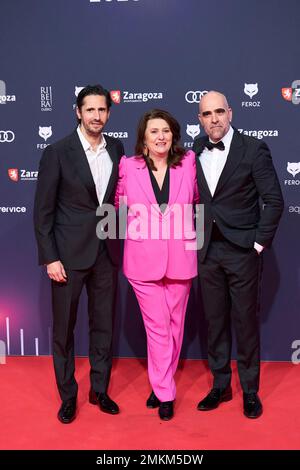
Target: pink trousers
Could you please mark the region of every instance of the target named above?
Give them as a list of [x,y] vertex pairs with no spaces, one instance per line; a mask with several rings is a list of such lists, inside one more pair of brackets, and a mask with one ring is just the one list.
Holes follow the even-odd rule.
[[183,280],[174,280],[166,278],[159,281],[139,281],[129,279],[137,298],[141,311],[147,335],[148,369],[149,380],[155,394],[160,401],[171,401],[175,399],[176,393],[176,388],[174,378],[178,363],[183,338],[185,314],[191,286],[191,279]]

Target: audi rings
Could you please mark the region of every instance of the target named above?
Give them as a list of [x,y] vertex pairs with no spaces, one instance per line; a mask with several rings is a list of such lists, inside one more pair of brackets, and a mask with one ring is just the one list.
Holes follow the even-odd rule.
[[0,143],[6,143],[4,142],[10,143],[14,141],[15,137],[15,135],[13,131],[9,130],[6,131],[0,130]]
[[185,95],[185,100],[189,103],[199,103],[201,99],[208,91],[206,90],[202,91],[188,91]]

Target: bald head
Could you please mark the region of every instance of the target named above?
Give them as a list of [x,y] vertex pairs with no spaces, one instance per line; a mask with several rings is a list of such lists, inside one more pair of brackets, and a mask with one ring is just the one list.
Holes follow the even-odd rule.
[[199,115],[198,115],[200,122],[208,136],[213,142],[217,142],[223,138],[227,133],[230,127],[230,123],[232,118],[232,111],[228,104],[226,97],[222,93],[215,91],[210,91],[201,98],[199,105]]
[[222,101],[224,108],[228,109],[229,107],[227,99],[225,95],[217,91],[211,90],[203,96],[199,103],[199,112],[201,113],[203,106],[205,106],[206,102],[206,101],[210,102],[215,99],[217,99],[221,102]]

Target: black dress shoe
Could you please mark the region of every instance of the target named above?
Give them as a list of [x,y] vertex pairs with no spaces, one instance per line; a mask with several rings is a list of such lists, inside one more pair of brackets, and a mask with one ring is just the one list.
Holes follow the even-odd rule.
[[261,402],[257,394],[258,393],[245,393],[244,392],[243,397],[244,415],[249,418],[250,418],[254,419],[259,417],[262,415],[263,409]]
[[219,388],[215,388],[211,389],[211,390],[205,398],[198,403],[197,409],[201,411],[207,411],[212,410],[218,407],[221,402],[231,401],[232,397],[232,391],[231,386],[229,386],[224,389]]
[[76,397],[75,397],[64,401],[63,401],[57,416],[60,422],[64,424],[68,424],[72,422],[76,417],[76,401],[77,401]]
[[103,412],[111,414],[118,414],[119,412],[119,408],[117,404],[112,400],[110,398],[106,393],[97,393],[90,389],[89,396],[89,401],[91,404],[98,405]]
[[148,399],[147,400],[146,404],[147,408],[149,408],[153,409],[159,407],[160,403],[161,403],[159,399],[158,399],[153,391],[152,391]]
[[174,401],[168,401],[164,402],[161,402],[159,406],[159,416],[161,419],[166,421],[172,419],[174,415],[173,402]]

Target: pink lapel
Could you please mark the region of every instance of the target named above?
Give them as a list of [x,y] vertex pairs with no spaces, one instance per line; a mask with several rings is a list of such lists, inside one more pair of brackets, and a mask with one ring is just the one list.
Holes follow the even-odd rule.
[[154,192],[152,186],[148,169],[146,164],[142,158],[135,158],[134,156],[135,160],[135,165],[136,179],[138,183],[144,192],[147,198],[151,204],[157,204],[157,203]]
[[183,167],[179,166],[175,168],[171,167],[170,170],[170,186],[169,205],[175,204],[174,203],[176,202],[180,189],[183,177],[184,170]]

